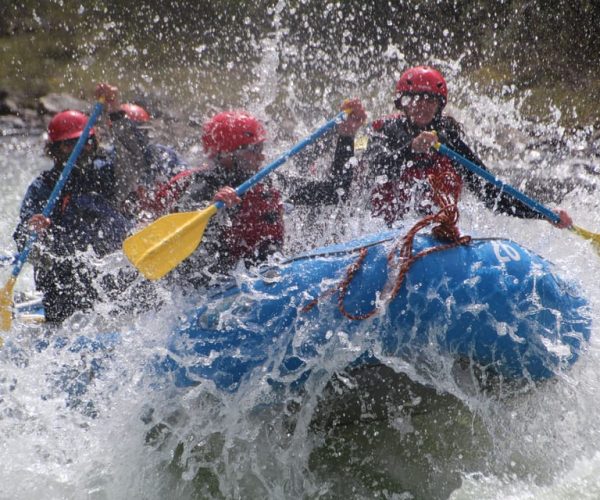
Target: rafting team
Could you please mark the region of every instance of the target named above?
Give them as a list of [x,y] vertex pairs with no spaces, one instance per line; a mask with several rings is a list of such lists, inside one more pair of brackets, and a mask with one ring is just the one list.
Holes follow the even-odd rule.
[[[198,210],[210,202],[222,201],[229,210],[221,210],[206,227],[201,246],[167,278],[190,288],[204,287],[224,277],[241,261],[253,266],[284,247],[283,195],[268,178],[238,197],[234,188],[256,173],[264,163],[263,147],[268,135],[260,120],[240,109],[217,113],[203,125],[201,140],[208,163],[192,169],[173,149],[151,141],[151,116],[140,105],[120,103],[118,89],[104,82],[96,87],[96,98],[105,100],[112,145],[101,149],[94,128],[49,218],[41,213],[89,117],[72,109],[56,114],[49,123],[45,152],[53,161],[53,167],[39,175],[28,188],[20,212],[20,222],[13,236],[20,251],[32,231],[39,237],[32,258],[36,288],[42,292],[46,321],[58,324],[77,311],[89,309],[104,297],[116,297],[130,284],[139,300],[141,279],[128,275],[98,279],[98,269],[91,262],[120,248],[124,239],[139,227],[168,213]],[[347,119],[337,126],[337,142],[331,169],[323,180],[295,183],[285,197],[295,204],[330,205],[346,201],[350,192],[360,192],[370,196],[371,213],[391,227],[411,212],[425,216],[458,202],[464,185],[492,211],[522,218],[542,219],[541,214],[431,148],[438,141],[485,169],[484,165],[463,140],[460,124],[444,113],[448,95],[446,81],[438,70],[425,66],[408,68],[396,83],[394,101],[396,113],[373,121],[368,128],[368,143],[358,162],[353,160],[355,135],[368,118],[359,99],[344,100],[341,108],[349,112]],[[558,210],[559,227],[570,227],[573,221],[565,211]]]

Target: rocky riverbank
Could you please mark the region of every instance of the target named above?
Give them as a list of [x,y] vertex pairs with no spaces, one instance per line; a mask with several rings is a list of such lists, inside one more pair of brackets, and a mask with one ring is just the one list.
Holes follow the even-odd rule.
[[[15,136],[42,135],[46,131],[48,123],[54,114],[66,109],[74,109],[89,114],[94,101],[87,101],[66,93],[49,93],[40,97],[35,101],[35,105],[31,107],[31,101],[23,98],[22,94],[10,92],[4,89],[0,89],[0,138]],[[166,111],[153,101],[151,96],[140,96],[132,101],[144,106],[150,113],[153,118],[153,131],[157,140],[164,143],[177,144],[182,147],[193,144],[197,139],[200,122],[192,117],[187,117],[170,110]]]

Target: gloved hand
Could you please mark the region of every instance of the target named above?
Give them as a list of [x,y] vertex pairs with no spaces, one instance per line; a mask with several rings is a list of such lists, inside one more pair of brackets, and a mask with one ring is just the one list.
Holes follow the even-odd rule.
[[344,136],[353,137],[361,126],[365,124],[367,119],[367,114],[361,102],[357,97],[353,99],[348,99],[344,100],[341,106],[341,110],[350,111],[350,113],[347,117],[346,120],[338,125],[338,131],[339,135]]

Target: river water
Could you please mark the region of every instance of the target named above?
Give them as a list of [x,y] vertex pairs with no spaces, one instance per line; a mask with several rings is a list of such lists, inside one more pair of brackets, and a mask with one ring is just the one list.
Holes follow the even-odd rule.
[[[527,499],[600,498],[600,396],[599,285],[600,256],[584,241],[545,222],[494,216],[468,194],[461,203],[461,231],[471,235],[508,237],[555,263],[559,275],[576,282],[590,302],[594,325],[589,348],[574,367],[546,384],[482,390],[443,367],[425,379],[407,360],[375,372],[334,375],[347,365],[351,349],[330,350],[319,359],[321,372],[307,383],[305,394],[278,400],[257,375],[232,396],[204,386],[181,392],[147,381],[149,359],[164,352],[168,337],[183,312],[195,306],[178,293],[165,294],[165,304],[160,310],[111,318],[101,305],[95,313],[77,315],[51,336],[91,336],[118,331],[122,338],[93,380],[85,379],[95,362],[93,353],[51,349],[36,351],[31,345],[48,333],[45,326],[18,323],[4,336],[7,345],[0,357],[0,499],[325,498],[378,498]],[[481,93],[464,77],[450,78],[450,113],[463,123],[467,135],[494,171],[519,188],[527,188],[552,207],[557,200],[580,226],[599,232],[595,171],[600,165],[600,159],[590,154],[585,131],[556,147],[542,140],[562,133],[555,122],[532,124],[521,118],[518,98],[491,98]],[[261,41],[262,58],[256,65],[252,93],[231,102],[231,107],[243,105],[265,119],[273,137],[267,153],[271,159],[337,112],[336,93],[326,85],[314,112],[307,111],[301,82],[277,77],[282,42],[277,36]],[[42,156],[43,136],[0,137],[1,206],[0,253],[15,254],[12,238],[21,200],[30,181],[49,164]],[[368,219],[358,205],[316,212],[290,207],[287,216],[287,254],[376,231],[379,223]],[[384,80],[369,84],[368,92],[345,85],[350,95],[361,95],[372,118],[391,112],[389,87],[397,73],[391,70]],[[26,267],[19,279],[16,298],[28,298],[34,288],[31,269]],[[122,255],[97,263],[100,268],[127,266]],[[457,76],[461,61],[444,61],[446,74]],[[197,146],[183,152],[196,162]],[[285,169],[307,175],[292,161]],[[399,58],[391,50],[380,63]],[[82,380],[86,390],[80,394],[73,388]],[[4,282],[10,268],[2,267]],[[287,110],[297,111],[291,122]]]

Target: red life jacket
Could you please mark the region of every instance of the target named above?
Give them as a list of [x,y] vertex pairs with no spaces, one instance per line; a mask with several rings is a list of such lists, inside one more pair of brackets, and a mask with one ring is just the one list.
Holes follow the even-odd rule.
[[396,221],[402,219],[411,208],[423,215],[430,215],[446,205],[458,203],[462,187],[462,179],[453,166],[450,160],[437,153],[430,153],[415,156],[413,164],[405,166],[399,178],[385,182],[376,186],[371,193],[372,214],[379,217],[383,217],[387,224],[391,225]]
[[[261,183],[249,190],[243,195],[241,204],[228,210],[231,221],[231,226],[223,226],[221,237],[227,249],[226,253],[231,266],[241,259],[256,261],[264,260],[266,256],[281,248],[284,242],[283,205],[280,193],[269,185]],[[181,172],[166,183],[159,186],[153,192],[151,196],[146,196],[144,208],[158,214],[167,213],[171,208],[188,189],[194,180],[194,175],[200,172],[207,172],[210,176],[210,170],[207,166]],[[216,185],[218,179],[212,179]]]
[[174,204],[175,204],[188,188],[193,180],[193,175],[198,172],[206,170],[206,167],[200,167],[181,172],[170,179],[166,182],[158,184],[154,189],[147,189],[143,186],[139,186],[136,191],[136,203],[140,212],[146,212],[152,220],[169,212]]
[[241,204],[231,214],[231,226],[224,228],[224,238],[227,243],[229,253],[233,261],[244,259],[257,261],[264,260],[266,256],[281,248],[284,242],[283,206],[280,193],[276,190],[264,184],[258,184],[243,195]]

